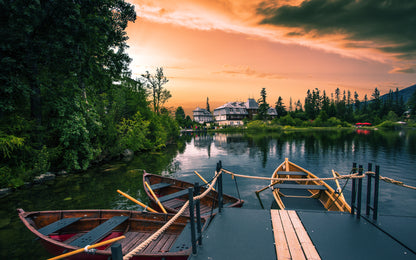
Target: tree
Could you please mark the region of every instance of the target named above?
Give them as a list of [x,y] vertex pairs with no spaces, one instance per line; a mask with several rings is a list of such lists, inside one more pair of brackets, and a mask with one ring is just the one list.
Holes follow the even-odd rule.
[[354,103],[355,111],[357,114],[360,110],[360,108],[361,102],[360,102],[358,93],[355,90],[354,95]]
[[179,126],[184,127],[186,127],[185,114],[185,113],[182,107],[180,106],[176,109],[175,114],[175,120],[178,122]]
[[206,106],[206,110],[209,112],[212,112],[210,110],[209,99],[207,96]]
[[171,96],[170,91],[169,91],[163,87],[169,80],[164,76],[163,69],[162,67],[156,69],[156,73],[155,75],[151,75],[148,70],[145,74],[141,76],[146,80],[147,87],[150,89],[152,98],[153,110],[156,114],[160,114],[160,109],[164,104]]
[[408,108],[409,107],[411,114],[412,115],[416,115],[416,90],[415,90],[410,98],[407,103]]
[[372,112],[378,114],[380,112],[382,103],[380,102],[382,102],[380,98],[380,93],[378,89],[376,87],[372,95],[373,98],[371,104],[370,109],[371,107]]
[[287,113],[287,112],[282,100],[283,100],[281,96],[279,96],[277,101],[275,105],[275,108],[277,112],[278,118],[279,118],[286,115]]
[[266,100],[267,95],[265,87],[264,89],[263,87],[259,95],[261,96],[259,100],[258,101],[259,105],[257,117],[260,120],[265,120],[268,118],[268,114],[267,113],[270,106],[269,105]]

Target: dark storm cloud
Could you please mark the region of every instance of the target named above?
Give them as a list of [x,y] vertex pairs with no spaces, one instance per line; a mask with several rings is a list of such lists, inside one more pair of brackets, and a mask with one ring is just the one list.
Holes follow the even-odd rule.
[[407,60],[415,60],[416,50],[416,0],[308,0],[297,6],[282,5],[280,1],[265,1],[260,4],[257,9],[257,13],[266,17],[262,20],[262,24],[269,24],[294,28],[294,33],[289,35],[297,35],[301,34],[299,30],[316,37],[340,33],[346,35],[346,39],[351,41],[343,46],[346,48],[375,48],[386,53],[394,54],[398,59]]

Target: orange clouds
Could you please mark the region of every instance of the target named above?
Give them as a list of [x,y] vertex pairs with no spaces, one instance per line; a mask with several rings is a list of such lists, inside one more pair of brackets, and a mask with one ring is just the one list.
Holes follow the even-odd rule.
[[[172,1],[167,0],[155,1],[129,1],[135,4],[138,20],[127,28],[130,48],[128,51],[133,60],[131,67],[134,76],[139,76],[147,70],[152,72],[158,67],[164,67],[166,76],[171,79],[167,85],[173,96],[168,106],[187,105],[187,113],[197,106],[204,107],[208,96],[211,103],[239,100],[243,101],[250,97],[258,98],[261,88],[265,87],[269,95],[269,103],[273,104],[280,95],[287,106],[290,98],[303,100],[307,89],[320,88],[332,93],[336,87],[344,87],[352,91],[357,90],[362,98],[376,87],[386,92],[392,87],[407,87],[415,83],[415,69],[410,58],[399,60],[398,56],[386,49],[391,43],[358,37],[353,37],[344,30],[336,30],[325,33],[312,21],[309,26],[304,20],[293,21],[290,25],[273,20],[266,20],[279,16],[281,22],[288,1],[233,1],[187,0]],[[296,5],[290,0],[294,13],[307,9],[302,5]]]

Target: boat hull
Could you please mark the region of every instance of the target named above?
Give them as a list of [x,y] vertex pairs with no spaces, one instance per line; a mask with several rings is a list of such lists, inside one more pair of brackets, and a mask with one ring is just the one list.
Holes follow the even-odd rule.
[[[19,217],[28,229],[37,237],[48,252],[55,256],[79,249],[81,248],[70,245],[70,241],[72,241],[115,216],[125,216],[129,219],[113,229],[101,239],[93,244],[124,235],[127,238],[117,241],[122,245],[123,255],[129,252],[160,228],[175,215],[135,211],[119,210],[71,210],[49,211],[26,212],[18,208]],[[182,232],[186,232],[185,228],[189,219],[181,216],[162,235],[143,250],[132,257],[131,259],[168,259],[172,260],[181,259],[187,259],[192,251],[190,247],[183,250],[176,251],[172,250],[176,240],[181,236]],[[111,244],[97,248],[94,254],[86,253],[82,253],[68,257],[67,259],[108,259],[111,255]],[[40,229],[62,219],[73,218],[80,218],[82,219],[60,230],[47,235],[41,234]]]
[[[143,176],[143,183],[147,182],[151,186],[156,184],[165,183],[170,185],[159,189],[153,190],[158,199],[171,194],[185,190],[189,188],[193,188],[194,184],[184,181],[176,179],[165,177],[158,175],[147,173],[145,172]],[[201,216],[207,216],[211,214],[211,212],[215,212],[215,210],[218,206],[218,193],[212,189],[205,197],[200,200]],[[174,213],[178,212],[178,211],[188,198],[190,196],[185,194],[183,196],[163,202],[161,203],[167,212]],[[241,207],[245,201],[226,194],[223,194],[223,205],[226,207]],[[149,189],[145,186],[144,188],[150,200],[153,207],[160,210],[159,206],[152,194],[150,193]],[[205,187],[201,187],[201,193],[207,190]],[[189,216],[189,212],[187,210],[184,214],[185,216]]]

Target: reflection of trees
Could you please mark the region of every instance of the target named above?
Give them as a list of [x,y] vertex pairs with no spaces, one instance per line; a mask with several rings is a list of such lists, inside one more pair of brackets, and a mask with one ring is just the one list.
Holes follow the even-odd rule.
[[379,131],[373,131],[366,135],[362,135],[350,130],[337,130],[315,131],[309,131],[292,131],[276,133],[256,134],[219,134],[214,137],[214,143],[217,148],[225,150],[228,154],[239,155],[248,153],[250,157],[261,156],[263,166],[266,165],[270,152],[273,151],[280,157],[291,155],[295,153],[301,155],[309,154],[310,155],[316,154],[324,156],[330,154],[342,157],[360,151],[360,150],[370,148],[375,158],[381,149],[393,154],[400,153],[403,149],[407,149],[412,154],[416,153],[416,131],[399,132],[395,131],[391,132]]
[[249,145],[247,138],[244,137],[243,134],[225,134],[221,133],[214,136],[214,143],[217,148],[220,149],[227,151],[227,153],[235,155],[241,155],[247,152]]
[[211,144],[213,141],[213,136],[210,134],[205,133],[201,133],[201,134],[195,136],[194,139],[194,146],[200,148],[205,148],[207,149],[208,157],[210,157],[211,149]]

